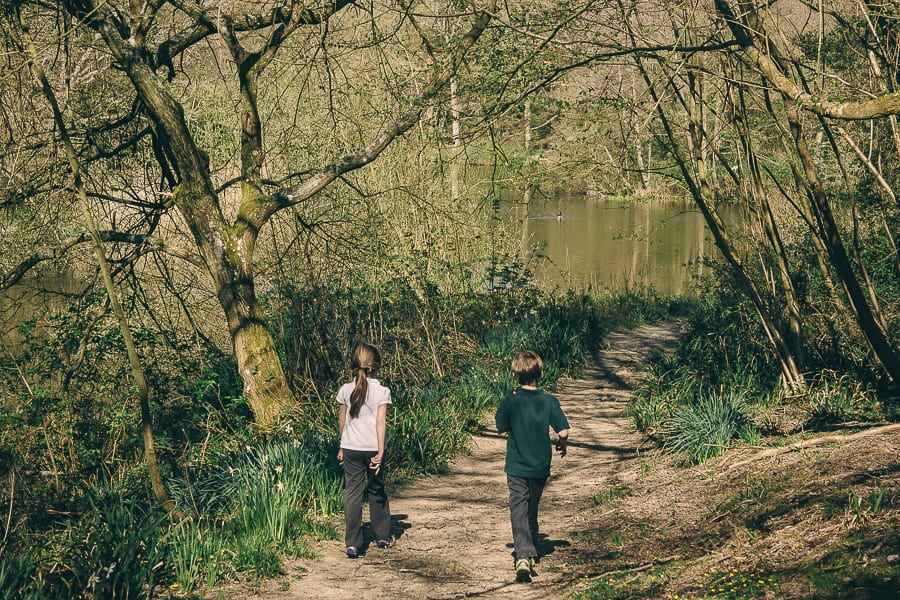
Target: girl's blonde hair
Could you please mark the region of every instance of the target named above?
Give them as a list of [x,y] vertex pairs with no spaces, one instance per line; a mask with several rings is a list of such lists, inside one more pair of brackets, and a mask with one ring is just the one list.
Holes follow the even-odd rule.
[[357,417],[366,399],[368,386],[367,377],[377,372],[381,361],[381,355],[379,350],[376,346],[361,342],[354,351],[351,362],[351,367],[355,375],[355,386],[350,397],[350,416]]

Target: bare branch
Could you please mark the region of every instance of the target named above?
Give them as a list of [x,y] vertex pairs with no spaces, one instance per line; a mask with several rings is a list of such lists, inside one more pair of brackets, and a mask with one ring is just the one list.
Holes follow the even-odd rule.
[[[784,74],[769,52],[762,50],[755,45],[753,33],[738,20],[731,8],[725,0],[715,0],[716,7],[720,14],[724,18],[740,47],[740,52],[748,63],[758,69],[762,75],[786,97],[796,103],[800,109],[811,112],[819,116],[844,120],[865,120],[900,114],[900,92],[891,92],[873,99],[839,102],[819,98],[805,90]],[[768,40],[764,46],[771,46]]]
[[366,146],[355,153],[344,157],[325,167],[301,184],[273,195],[263,208],[264,212],[259,218],[259,222],[263,222],[276,211],[299,203],[309,198],[346,173],[360,168],[374,161],[391,142],[414,126],[420,119],[426,103],[445,87],[461,65],[467,52],[477,41],[489,24],[496,6],[496,0],[489,0],[488,6],[479,13],[470,29],[460,40],[447,67],[435,74],[430,85],[423,90],[416,99],[413,108],[385,128]]
[[[41,263],[60,258],[77,246],[91,241],[89,233],[85,232],[68,239],[56,246],[36,252],[22,261],[0,277],[0,290],[9,288],[16,284],[31,270]],[[134,234],[108,230],[99,232],[102,242],[114,242],[131,244],[139,246],[146,244],[151,245],[154,250],[163,251],[170,255],[181,259],[203,269],[203,263],[200,257],[172,251],[167,251],[165,245],[162,241],[143,234]]]

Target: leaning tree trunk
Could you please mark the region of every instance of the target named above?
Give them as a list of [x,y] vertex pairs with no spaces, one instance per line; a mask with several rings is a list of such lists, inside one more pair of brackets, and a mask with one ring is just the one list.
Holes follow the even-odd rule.
[[[709,180],[707,166],[703,150],[702,107],[703,99],[698,80],[703,71],[700,64],[695,64],[699,58],[695,55],[687,58],[693,63],[687,73],[688,91],[687,97],[682,102],[688,115],[688,138],[691,154],[690,159],[696,175],[688,168],[652,83],[639,60],[638,65],[657,106],[657,111],[673,149],[673,155],[692,194],[723,257],[754,307],[778,361],[784,382],[790,390],[800,390],[806,385],[798,358],[764,301],[762,294],[753,280],[748,274],[714,206],[714,195]],[[669,82],[678,97],[680,92],[674,89],[674,79]]]
[[[753,281],[747,274],[743,264],[737,254],[712,201],[713,195],[707,176],[706,164],[699,149],[702,142],[699,130],[700,122],[696,114],[696,109],[692,106],[688,128],[693,150],[692,160],[697,172],[696,183],[677,152],[673,153],[691,190],[697,205],[703,215],[712,234],[717,246],[756,310],[764,330],[775,352],[785,383],[790,390],[802,389],[805,385],[804,378],[798,361],[785,337],[767,308],[761,294]],[[693,96],[689,97],[694,105]],[[675,138],[670,138],[673,144]]]
[[883,368],[889,379],[895,383],[900,383],[900,357],[879,325],[879,318],[867,301],[866,295],[855,273],[841,238],[840,232],[831,210],[822,182],[819,178],[812,156],[802,132],[802,127],[799,116],[799,107],[793,102],[785,98],[791,131],[797,151],[811,190],[811,199],[814,204],[818,218],[818,235],[825,245],[835,272],[846,293],[858,325],[876,360]]
[[112,277],[96,222],[91,211],[81,172],[81,164],[72,142],[55,94],[43,69],[37,49],[31,39],[27,23],[20,16],[20,21],[35,77],[51,107],[71,169],[79,203],[88,228],[110,304],[117,319],[139,396],[140,420],[145,459],[152,490],[156,499],[173,519],[180,520],[186,517],[169,496],[163,483],[157,457],[150,407],[150,391],[138,354],[126,313],[121,305]]
[[775,259],[785,305],[787,312],[790,335],[789,344],[798,373],[802,374],[805,363],[806,348],[803,337],[801,310],[787,252],[782,239],[777,222],[766,192],[763,186],[759,160],[755,150],[751,134],[745,118],[749,114],[742,90],[738,90],[737,101],[734,105],[734,123],[737,130],[748,161],[748,170],[751,180],[749,192],[759,207],[763,230],[771,248]]

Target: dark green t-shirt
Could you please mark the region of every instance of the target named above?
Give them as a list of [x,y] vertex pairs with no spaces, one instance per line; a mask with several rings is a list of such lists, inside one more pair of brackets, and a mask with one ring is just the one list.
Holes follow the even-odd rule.
[[495,417],[498,432],[508,432],[505,472],[511,476],[530,478],[540,478],[549,476],[552,452],[549,430],[550,426],[557,432],[570,427],[557,398],[540,390],[528,390],[519,388],[501,401]]

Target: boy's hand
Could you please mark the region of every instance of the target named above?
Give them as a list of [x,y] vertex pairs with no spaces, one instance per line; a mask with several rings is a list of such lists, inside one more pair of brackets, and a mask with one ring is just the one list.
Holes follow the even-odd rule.
[[555,448],[558,453],[559,453],[561,457],[565,457],[567,454],[567,438],[558,438]]

